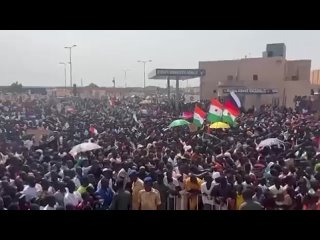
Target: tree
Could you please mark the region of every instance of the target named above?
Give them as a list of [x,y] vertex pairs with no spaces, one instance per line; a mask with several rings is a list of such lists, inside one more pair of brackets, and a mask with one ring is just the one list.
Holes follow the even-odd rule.
[[21,83],[15,82],[16,83],[12,83],[9,88],[9,92],[16,93],[22,93],[23,91],[23,87]]

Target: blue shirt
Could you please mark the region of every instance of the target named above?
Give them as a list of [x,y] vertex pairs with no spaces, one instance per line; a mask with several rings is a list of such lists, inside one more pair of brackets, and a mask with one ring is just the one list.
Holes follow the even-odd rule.
[[97,196],[98,195],[104,200],[103,205],[105,207],[111,206],[110,205],[113,199],[113,192],[109,187],[106,189],[102,189],[102,188],[97,191],[96,192]]

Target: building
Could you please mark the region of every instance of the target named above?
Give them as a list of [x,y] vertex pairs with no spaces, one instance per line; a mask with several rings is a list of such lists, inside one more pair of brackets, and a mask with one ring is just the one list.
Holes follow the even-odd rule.
[[320,70],[313,70],[311,73],[311,83],[315,85],[319,85],[318,88],[320,88]]
[[311,60],[287,60],[285,57],[285,48],[284,44],[272,44],[267,47],[265,57],[257,58],[246,58],[237,60],[213,61],[199,62],[199,68],[206,70],[206,75],[200,78],[200,95],[201,99],[209,99],[218,97],[222,100],[232,91],[236,92],[243,104],[244,108],[249,108],[253,106],[258,107],[262,104],[266,104],[281,105],[289,107],[294,107],[294,96],[310,96],[311,89],[318,88],[311,84],[310,78],[311,66]]

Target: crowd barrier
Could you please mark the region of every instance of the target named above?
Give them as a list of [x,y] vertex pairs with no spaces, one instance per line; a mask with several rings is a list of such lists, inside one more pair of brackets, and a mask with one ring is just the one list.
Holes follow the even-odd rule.
[[202,194],[197,194],[199,195],[193,196],[194,200],[191,200],[191,201],[195,201],[195,205],[194,206],[190,206],[190,200],[190,196],[186,195],[174,196],[170,196],[167,198],[166,205],[166,210],[228,210],[229,208],[229,201],[226,202],[228,203],[209,205],[209,204],[205,206],[202,202]]

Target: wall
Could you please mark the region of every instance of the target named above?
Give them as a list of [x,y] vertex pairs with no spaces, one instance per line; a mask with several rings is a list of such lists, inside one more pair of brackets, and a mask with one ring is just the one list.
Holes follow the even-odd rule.
[[[320,85],[320,70],[313,70],[311,73],[311,75],[310,80],[311,84]],[[316,87],[319,88],[320,86]]]
[[294,76],[297,76],[298,81],[310,81],[310,74],[311,64],[311,60],[291,60],[286,62],[286,76],[285,80],[293,81],[292,77]]

